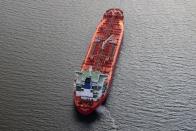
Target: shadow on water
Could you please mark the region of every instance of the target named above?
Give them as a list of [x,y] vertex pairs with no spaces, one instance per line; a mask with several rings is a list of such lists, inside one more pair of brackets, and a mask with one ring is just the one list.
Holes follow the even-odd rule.
[[81,114],[78,112],[77,111],[75,108],[73,112],[74,113],[74,117],[75,117],[77,121],[89,124],[89,123],[93,123],[94,121],[99,120],[101,116],[100,115],[100,114],[95,111],[91,114],[87,116],[85,116]]

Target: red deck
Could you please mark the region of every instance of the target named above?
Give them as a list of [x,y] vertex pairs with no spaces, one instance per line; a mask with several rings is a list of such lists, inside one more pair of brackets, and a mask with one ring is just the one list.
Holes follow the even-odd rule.
[[[115,67],[119,53],[120,47],[123,39],[124,27],[124,19],[123,12],[119,9],[111,9],[106,11],[102,19],[98,25],[89,45],[86,56],[81,67],[81,71],[88,70],[90,65],[91,66],[92,66],[93,71],[99,71],[104,74],[107,74],[108,76],[107,82],[109,86],[107,87],[110,88],[112,80],[112,77]],[[87,106],[85,106],[89,108],[81,108],[80,104],[79,106],[76,101],[80,101],[80,98],[75,97],[75,104],[79,112],[83,114],[89,114],[97,108],[106,98],[109,92],[109,88],[107,94],[107,95],[103,96],[103,98],[97,102],[93,102],[92,106],[91,107]]]
[[[108,74],[110,79],[108,79],[108,82],[110,82],[117,59],[119,52],[120,47],[122,42],[124,30],[124,28],[123,13],[121,16],[122,11],[118,9],[110,9],[104,14],[103,18],[97,27],[96,32],[95,32],[91,41],[89,44],[89,48],[86,56],[82,65],[81,70],[86,70],[90,67],[88,66],[91,65],[93,66],[93,70],[98,70],[105,74]],[[102,51],[101,49],[103,42],[109,38],[112,34],[114,40],[114,44],[105,44],[105,47]],[[96,38],[100,38],[101,40],[100,42],[96,42]]]

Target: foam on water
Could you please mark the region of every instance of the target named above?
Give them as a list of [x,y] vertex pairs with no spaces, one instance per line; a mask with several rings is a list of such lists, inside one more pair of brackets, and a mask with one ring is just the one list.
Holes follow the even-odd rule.
[[[83,1],[65,0],[37,1],[29,0],[1,0],[0,5],[0,90],[0,130],[5,131],[21,130],[52,131],[60,130],[73,131],[103,131],[114,130],[125,131],[129,130],[134,131],[139,131],[144,130],[151,131],[158,130],[162,131],[175,130],[189,130],[196,131],[196,60],[196,10],[196,1],[192,0],[181,1],[169,0],[162,0],[158,1],[150,0],[143,0],[139,1],[135,0],[87,0]],[[80,70],[80,65],[86,54],[89,42],[104,12],[113,7],[122,8],[125,18],[125,30],[123,42],[113,79],[110,97],[105,106],[101,106],[98,110],[100,115],[93,115],[90,117],[83,117],[76,114],[73,104],[73,82],[75,77],[74,70]]]
[[97,110],[97,112],[102,114],[111,121],[111,122],[112,129],[110,130],[117,131],[118,127],[116,123],[115,124],[115,120],[111,115],[110,111],[104,106],[99,106],[101,107],[97,108],[96,112]]

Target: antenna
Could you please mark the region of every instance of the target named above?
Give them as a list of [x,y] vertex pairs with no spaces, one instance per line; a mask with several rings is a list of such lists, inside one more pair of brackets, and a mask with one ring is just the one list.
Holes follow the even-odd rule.
[[89,68],[90,78],[92,75],[92,66],[90,66]]

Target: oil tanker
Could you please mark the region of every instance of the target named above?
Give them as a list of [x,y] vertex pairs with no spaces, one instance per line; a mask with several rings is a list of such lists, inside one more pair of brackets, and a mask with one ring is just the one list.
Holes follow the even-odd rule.
[[112,79],[114,72],[121,45],[123,41],[124,29],[124,20],[123,11],[117,8],[113,8],[108,10],[104,13],[103,17],[97,26],[96,30],[89,44],[87,52],[84,60],[81,66],[81,70],[75,72],[76,76],[74,83],[74,89],[73,98],[74,104],[78,112],[84,115],[88,115],[95,111],[99,106],[105,102],[111,88]]

